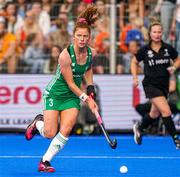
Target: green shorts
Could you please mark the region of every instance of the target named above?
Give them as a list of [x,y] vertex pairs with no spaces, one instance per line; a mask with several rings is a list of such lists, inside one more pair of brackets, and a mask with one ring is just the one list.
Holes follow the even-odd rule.
[[72,108],[76,108],[76,109],[80,110],[80,99],[78,98],[61,99],[57,99],[53,97],[47,96],[43,96],[44,111],[45,110],[56,110],[60,111]]

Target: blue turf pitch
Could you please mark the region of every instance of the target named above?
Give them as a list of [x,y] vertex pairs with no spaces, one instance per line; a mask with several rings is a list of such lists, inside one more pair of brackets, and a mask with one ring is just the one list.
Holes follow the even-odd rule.
[[[52,164],[56,169],[56,173],[41,173],[37,172],[37,166],[40,159],[49,145],[50,141],[39,136],[30,141],[26,141],[23,135],[8,135],[0,134],[0,177],[39,177],[43,176],[50,177],[107,177],[174,177],[180,177],[180,150],[176,150],[174,145],[170,137],[143,137],[143,145],[137,146],[134,142],[132,136],[112,136],[117,138],[118,142],[118,146],[116,150],[111,149],[108,145],[103,136],[85,136],[81,137],[77,136],[72,136],[63,150],[53,159]],[[119,173],[119,167],[125,164],[128,168],[128,173],[124,174]]]

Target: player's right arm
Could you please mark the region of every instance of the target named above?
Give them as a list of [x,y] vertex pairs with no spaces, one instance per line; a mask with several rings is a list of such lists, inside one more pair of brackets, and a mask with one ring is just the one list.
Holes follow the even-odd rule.
[[135,56],[134,55],[131,61],[131,71],[133,78],[133,84],[136,88],[139,84],[139,81],[137,76],[138,72],[138,66],[139,68],[138,62]]
[[75,83],[73,79],[73,75],[71,67],[71,64],[72,62],[68,52],[67,49],[64,49],[60,55],[58,61],[58,62],[60,66],[61,72],[65,80],[68,85],[69,89],[82,100],[86,102],[91,110],[93,112],[94,112],[94,108],[98,107],[97,106],[93,99],[92,99],[85,94]]

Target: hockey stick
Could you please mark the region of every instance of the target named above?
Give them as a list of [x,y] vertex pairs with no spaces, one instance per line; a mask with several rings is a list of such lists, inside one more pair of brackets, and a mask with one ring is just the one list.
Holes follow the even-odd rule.
[[95,110],[95,115],[99,125],[100,125],[101,129],[102,129],[103,133],[105,136],[105,137],[109,144],[112,149],[115,149],[117,146],[117,140],[116,139],[112,140],[110,138],[105,128],[103,123],[102,118],[97,110]]

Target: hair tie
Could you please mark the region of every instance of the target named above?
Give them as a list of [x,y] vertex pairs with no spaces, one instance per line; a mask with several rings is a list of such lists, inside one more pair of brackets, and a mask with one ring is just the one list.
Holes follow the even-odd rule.
[[79,18],[78,21],[79,23],[83,23],[88,24],[87,20],[84,18]]

